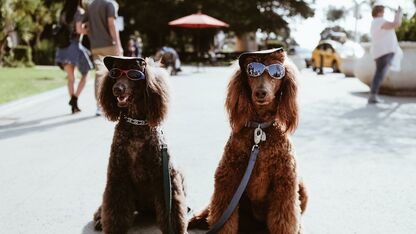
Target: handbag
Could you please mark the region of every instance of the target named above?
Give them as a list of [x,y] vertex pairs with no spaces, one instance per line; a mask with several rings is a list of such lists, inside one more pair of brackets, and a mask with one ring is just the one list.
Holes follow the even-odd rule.
[[[65,24],[65,20],[60,20],[60,22],[56,24],[54,24],[52,29],[52,33],[54,40],[55,43],[58,48],[67,48],[70,44],[71,36],[71,32],[70,27],[66,22]],[[63,17],[61,16],[60,18],[62,19]]]

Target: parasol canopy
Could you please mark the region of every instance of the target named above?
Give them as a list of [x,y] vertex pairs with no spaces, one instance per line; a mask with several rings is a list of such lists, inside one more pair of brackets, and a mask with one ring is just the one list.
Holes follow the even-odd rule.
[[195,13],[197,14],[193,14],[174,20],[169,22],[169,26],[174,26],[188,28],[215,28],[224,27],[228,27],[230,26],[226,23],[210,16],[200,13]]

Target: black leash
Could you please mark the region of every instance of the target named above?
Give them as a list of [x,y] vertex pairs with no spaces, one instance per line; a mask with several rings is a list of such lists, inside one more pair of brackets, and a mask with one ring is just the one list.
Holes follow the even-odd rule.
[[256,128],[254,131],[254,144],[252,148],[248,164],[243,177],[234,195],[225,211],[217,222],[211,228],[206,234],[214,234],[218,232],[229,218],[235,209],[238,204],[245,189],[248,183],[254,167],[259,151],[259,143],[266,140],[266,135],[263,130],[264,129],[269,127],[273,125],[273,122],[261,123],[252,122],[248,122],[245,126],[247,127]]
[[[174,233],[172,229],[171,221],[172,201],[172,195],[171,180],[169,168],[169,161],[170,157],[168,153],[167,145],[164,138],[163,131],[159,129],[160,131],[161,150],[162,162],[163,189],[165,203],[165,207],[167,212],[168,217],[168,232],[169,234],[173,234]],[[143,126],[148,125],[148,122],[145,120],[136,119],[128,117],[123,114],[121,114],[121,118],[122,118],[128,123],[139,126]]]
[[172,234],[173,233],[171,224],[171,220],[172,200],[171,177],[170,178],[169,168],[169,155],[167,149],[167,145],[163,143],[162,144],[161,148],[162,160],[163,180],[163,187],[164,193],[165,207],[167,211],[168,219],[168,232]]

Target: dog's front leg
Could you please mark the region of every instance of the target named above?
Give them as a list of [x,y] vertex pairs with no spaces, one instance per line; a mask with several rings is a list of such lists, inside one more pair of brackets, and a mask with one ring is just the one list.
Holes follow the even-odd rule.
[[269,200],[269,208],[267,216],[267,223],[268,229],[270,233],[281,234],[298,234],[300,231],[300,220],[301,212],[298,189],[298,182],[295,173],[288,169],[289,173],[283,176],[277,177],[273,186],[273,190],[270,195]]
[[[172,204],[170,220],[171,222],[171,229],[174,234],[182,234],[186,233],[187,229],[187,217],[186,219],[187,210],[185,194],[182,175],[172,169],[171,175],[172,193]],[[156,195],[155,204],[156,216],[158,225],[164,234],[169,234],[168,227],[168,223],[169,221],[168,216],[168,212],[165,205],[165,200],[163,195],[164,191],[162,190]]]
[[[216,171],[215,175],[215,179],[214,194],[213,194],[210,206],[210,210],[208,218],[208,222],[211,228],[215,223],[217,223],[229,204],[243,176],[244,172],[244,160],[241,164],[241,166],[236,166],[236,164],[229,165],[230,161],[224,159],[227,157],[226,153],[220,163]],[[239,216],[238,211],[240,206],[237,206],[230,217],[219,231],[218,234],[236,234],[238,230],[239,223],[238,222]]]
[[127,170],[123,169],[115,163],[111,162],[115,160],[110,159],[110,163],[108,171],[107,182],[104,194],[102,208],[101,216],[102,227],[105,234],[117,234],[126,233],[131,226],[134,218],[134,211],[133,186],[129,177]]
[[178,171],[172,170],[171,176],[172,190],[172,211],[171,215],[172,227],[175,233],[182,234],[186,233],[187,227],[187,207],[185,194],[184,181],[183,175]]

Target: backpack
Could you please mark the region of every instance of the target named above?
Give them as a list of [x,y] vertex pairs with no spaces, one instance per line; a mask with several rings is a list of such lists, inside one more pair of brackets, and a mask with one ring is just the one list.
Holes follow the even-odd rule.
[[53,25],[52,33],[54,41],[58,48],[67,48],[70,44],[71,35],[71,31],[68,24],[63,21],[65,20],[59,20],[61,21],[57,24]]

